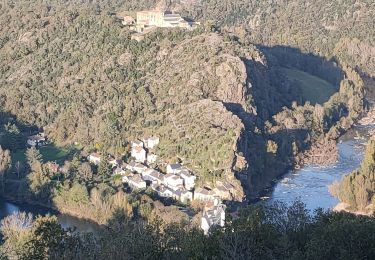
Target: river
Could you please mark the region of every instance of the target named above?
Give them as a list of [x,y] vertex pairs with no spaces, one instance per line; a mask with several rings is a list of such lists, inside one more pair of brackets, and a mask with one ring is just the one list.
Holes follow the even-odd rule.
[[356,126],[347,132],[344,136],[340,138],[338,146],[339,154],[338,161],[333,165],[324,167],[314,166],[306,166],[299,170],[293,170],[287,173],[276,185],[269,196],[267,203],[271,203],[278,201],[290,204],[297,199],[305,203],[308,210],[313,211],[318,208],[332,209],[340,202],[329,193],[328,186],[334,182],[339,180],[345,175],[360,167],[364,154],[365,148],[371,132],[375,127],[373,126]]
[[[278,201],[289,204],[298,199],[305,203],[308,209],[312,211],[319,207],[326,209],[332,209],[339,201],[331,195],[328,190],[328,186],[334,182],[340,180],[342,176],[347,174],[359,167],[363,157],[365,146],[369,137],[369,132],[375,128],[375,126],[356,126],[341,138],[338,145],[339,149],[339,159],[335,165],[324,167],[305,166],[303,169],[290,171],[275,186],[270,195],[266,203],[271,203]],[[66,215],[57,213],[42,207],[11,203],[0,198],[0,220],[13,213],[19,211],[31,212],[36,215],[56,214],[62,227],[76,227],[78,231],[85,232],[94,232],[98,228],[95,224]]]
[[67,215],[63,214],[59,214],[59,213],[43,207],[26,204],[18,204],[9,202],[4,200],[5,199],[0,198],[0,220],[9,215],[16,212],[27,212],[31,213],[36,216],[37,215],[43,215],[43,216],[48,214],[52,215],[56,215],[60,224],[65,228],[71,227],[75,227],[78,231],[83,232],[91,232],[95,233],[98,227],[97,225],[91,222],[83,220]]

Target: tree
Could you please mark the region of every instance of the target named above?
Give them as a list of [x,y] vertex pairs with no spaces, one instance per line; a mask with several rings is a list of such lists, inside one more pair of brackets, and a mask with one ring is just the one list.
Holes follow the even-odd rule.
[[98,171],[98,175],[102,177],[102,179],[106,178],[106,177],[110,176],[111,172],[111,170],[109,162],[105,159],[101,160],[101,161],[99,165]]
[[27,253],[25,250],[25,244],[29,241],[31,234],[31,229],[33,221],[33,217],[31,213],[27,214],[23,212],[17,212],[5,218],[1,222],[0,231],[2,235],[5,242],[2,246],[3,252],[11,259],[17,259],[21,255]]
[[10,151],[8,150],[3,150],[1,146],[0,147],[0,183],[2,191],[4,194],[5,184],[5,174],[7,171],[11,166],[11,158]]
[[32,148],[27,149],[26,154],[27,161],[31,170],[36,171],[34,170],[39,170],[39,169],[41,166],[42,160],[42,156],[39,151],[34,147],[30,147]]
[[69,238],[68,232],[64,230],[58,222],[57,217],[53,216],[48,216],[44,217],[38,217],[35,221],[33,228],[33,232],[32,237],[27,244],[27,253],[21,258],[26,259],[52,259],[62,253],[64,249],[64,245]]
[[86,162],[84,163],[83,163],[79,166],[78,171],[81,177],[82,175],[83,179],[87,181],[92,179],[93,175],[93,172],[90,164]]

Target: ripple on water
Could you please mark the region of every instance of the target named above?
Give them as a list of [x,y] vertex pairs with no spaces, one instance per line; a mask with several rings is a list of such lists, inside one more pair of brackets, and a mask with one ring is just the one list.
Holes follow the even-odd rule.
[[[305,203],[308,209],[312,211],[319,207],[326,209],[329,209],[335,206],[339,201],[329,193],[328,188],[333,182],[341,179],[345,175],[351,172],[359,167],[363,158],[364,151],[367,140],[354,140],[349,131],[349,134],[344,136],[338,145],[339,153],[338,160],[335,165],[325,167],[313,166],[308,166],[299,170],[291,171],[278,183],[277,183],[268,203],[271,203],[277,200],[288,204],[293,202],[298,198]],[[367,132],[369,129],[365,129]]]

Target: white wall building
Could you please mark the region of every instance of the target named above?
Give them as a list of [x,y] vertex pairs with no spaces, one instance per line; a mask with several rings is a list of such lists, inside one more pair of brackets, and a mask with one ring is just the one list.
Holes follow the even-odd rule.
[[184,170],[179,173],[179,174],[182,179],[183,179],[185,188],[188,190],[190,190],[194,188],[195,184],[196,176],[192,175],[188,170]]
[[158,137],[150,137],[145,139],[144,138],[144,143],[146,148],[150,149],[154,149],[159,143],[160,141]]
[[179,176],[169,173],[164,176],[164,181],[165,185],[174,190],[176,190],[182,188],[183,188],[183,179]]
[[131,152],[131,156],[137,161],[143,163],[146,161],[146,150],[141,147],[137,146],[138,147],[133,147]]
[[181,164],[168,164],[166,170],[167,174],[176,174],[181,170],[182,166]]
[[87,158],[90,163],[97,165],[100,163],[101,159],[101,155],[97,153],[91,153]]
[[157,159],[157,155],[153,154],[148,154],[147,157],[147,163],[150,164],[156,163]]
[[225,224],[225,212],[226,206],[220,203],[217,204],[216,204],[211,208],[205,209],[201,220],[201,227],[206,235],[208,234],[210,229],[215,226],[219,226],[223,227]]

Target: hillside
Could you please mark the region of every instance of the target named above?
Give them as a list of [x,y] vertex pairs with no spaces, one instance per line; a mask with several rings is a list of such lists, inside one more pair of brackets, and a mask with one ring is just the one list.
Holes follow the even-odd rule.
[[[0,66],[0,100],[2,110],[15,116],[19,122],[29,126],[43,127],[51,139],[58,145],[79,143],[86,152],[95,149],[117,155],[127,151],[128,142],[149,135],[156,135],[162,138],[158,153],[168,162],[182,161],[197,173],[201,185],[214,185],[216,179],[225,179],[237,187],[236,199],[242,199],[242,190],[234,175],[241,173],[243,186],[255,193],[271,180],[302,160],[297,158],[315,143],[337,138],[339,134],[347,129],[361,113],[363,108],[363,83],[359,75],[349,66],[340,66],[321,57],[293,50],[257,46],[209,25],[205,25],[192,32],[178,30],[158,30],[150,34],[140,43],[131,40],[131,32],[121,26],[114,13],[119,10],[136,10],[144,2],[134,3],[113,2],[109,8],[103,1],[77,3],[73,2],[52,1],[49,5],[40,0],[33,4],[21,2],[1,5],[0,24],[4,27],[1,31]],[[330,93],[325,97],[326,103],[314,105],[309,104],[298,86],[283,73],[283,66],[309,73],[320,84],[323,80],[322,88],[330,86]],[[329,98],[334,89],[336,93]]]
[[375,136],[372,136],[367,145],[365,156],[362,163],[360,168],[354,171],[348,175],[343,177],[343,179],[338,183],[334,184],[331,188],[332,192],[340,201],[348,204],[349,206],[348,210],[355,212],[364,212],[371,215],[374,211],[375,199],[374,195],[375,187]]

